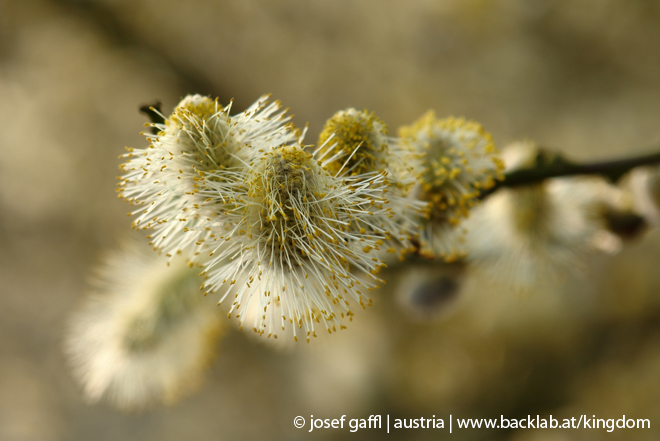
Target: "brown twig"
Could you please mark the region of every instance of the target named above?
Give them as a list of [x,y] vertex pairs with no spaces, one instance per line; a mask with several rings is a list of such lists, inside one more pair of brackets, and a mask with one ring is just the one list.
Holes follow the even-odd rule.
[[624,174],[637,167],[647,165],[660,164],[660,152],[640,156],[609,161],[603,161],[588,163],[575,163],[557,155],[548,157],[547,152],[542,152],[539,156],[536,167],[515,170],[505,174],[505,179],[496,183],[494,187],[481,193],[482,199],[502,188],[510,188],[539,183],[550,178],[580,175],[600,175],[616,183]]

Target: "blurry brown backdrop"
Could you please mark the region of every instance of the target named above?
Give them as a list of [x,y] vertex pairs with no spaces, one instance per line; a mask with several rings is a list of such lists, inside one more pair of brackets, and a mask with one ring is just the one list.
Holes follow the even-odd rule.
[[[117,166],[124,146],[142,147],[145,117],[137,112],[137,106],[160,99],[167,113],[187,93],[209,94],[241,110],[268,91],[290,108],[298,125],[310,124],[307,142],[313,144],[325,118],[348,106],[372,110],[389,125],[391,133],[432,107],[440,115],[464,116],[481,122],[500,145],[526,137],[578,159],[604,159],[644,152],[660,139],[660,2],[649,0],[526,1],[522,0],[385,1],[313,0],[178,1],[174,0],[1,0],[0,5],[0,379],[0,440],[138,440],[337,439],[349,436],[348,431],[295,429],[293,417],[359,418],[388,413],[394,418],[486,417],[539,415],[651,418],[651,430],[531,430],[455,431],[452,440],[660,440],[660,235],[654,230],[613,258],[595,261],[588,276],[523,297],[493,290],[487,280],[472,279],[452,309],[434,321],[419,322],[394,299],[397,274],[392,274],[391,288],[375,294],[373,308],[360,314],[346,332],[290,351],[277,351],[239,332],[229,332],[200,392],[171,407],[139,415],[124,415],[105,405],[85,405],[60,349],[68,315],[84,297],[87,276],[101,255],[131,229],[127,205],[115,197]],[[364,430],[359,439],[436,439],[447,431],[410,430],[391,433]]]

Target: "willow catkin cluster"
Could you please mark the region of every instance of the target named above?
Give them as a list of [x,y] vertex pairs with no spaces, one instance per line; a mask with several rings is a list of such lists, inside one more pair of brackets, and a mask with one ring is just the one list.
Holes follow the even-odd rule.
[[223,107],[209,98],[196,95],[185,98],[163,124],[155,125],[160,131],[147,149],[128,151],[119,188],[121,196],[139,206],[132,213],[135,227],[151,230],[151,244],[170,258],[181,252],[202,267],[204,293],[225,290],[220,300],[230,304],[229,315],[237,317],[241,326],[249,316],[250,325],[257,334],[276,337],[288,328],[296,341],[301,334],[308,340],[319,328],[332,334],[352,319],[354,307],[370,305],[369,293],[384,282],[377,274],[386,266],[387,252],[398,254],[401,259],[422,244],[426,254],[450,259],[455,255],[441,246],[428,245],[452,240],[439,225],[452,226],[465,215],[480,188],[487,188],[497,176],[498,164],[490,137],[479,125],[458,120],[438,121],[426,118],[412,126],[401,138],[389,137],[385,124],[372,113],[349,108],[330,117],[321,134],[318,148],[308,150],[302,143],[303,132],[293,127],[277,103],[267,104],[264,97],[244,112],[230,117],[230,107]]
[[[296,128],[278,102],[270,103],[265,95],[244,111],[230,116],[231,104],[224,106],[209,97],[194,95],[186,96],[161,123],[151,124],[159,133],[147,136],[150,145],[142,149],[127,149],[118,188],[119,195],[133,205],[133,228],[149,231],[148,241],[157,254],[131,243],[112,255],[99,269],[90,298],[74,316],[67,339],[67,355],[89,401],[104,399],[121,408],[130,410],[173,401],[198,385],[220,327],[215,311],[206,307],[202,294],[215,293],[228,315],[260,336],[309,341],[319,332],[336,333],[352,320],[356,310],[371,305],[371,293],[385,282],[382,272],[394,254],[402,260],[410,253],[457,264],[433,263],[402,276],[402,302],[421,316],[448,310],[460,292],[466,268],[484,267],[493,277],[519,289],[533,288],[582,265],[585,256],[596,251],[616,252],[621,243],[617,222],[634,218],[635,203],[650,222],[658,219],[660,173],[654,168],[630,182],[638,194],[636,199],[599,177],[554,179],[524,187],[497,191],[478,208],[482,193],[503,178],[504,165],[489,133],[477,122],[454,118],[438,119],[432,111],[391,137],[385,124],[374,113],[350,108],[332,114],[321,131],[317,147],[303,145],[304,132]],[[507,150],[508,168],[534,167],[540,152],[533,143],[520,143]]]

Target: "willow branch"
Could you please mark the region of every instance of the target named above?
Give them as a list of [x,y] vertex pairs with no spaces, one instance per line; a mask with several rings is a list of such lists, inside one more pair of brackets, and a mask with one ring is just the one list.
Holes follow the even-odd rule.
[[481,193],[482,199],[501,188],[509,188],[535,184],[551,178],[580,175],[600,175],[616,183],[622,176],[634,168],[646,165],[660,164],[660,152],[629,158],[624,158],[616,160],[585,163],[576,163],[559,156],[548,157],[548,152],[542,152],[537,160],[537,165],[530,168],[520,169],[509,172],[504,175],[505,179],[496,183],[494,187]]

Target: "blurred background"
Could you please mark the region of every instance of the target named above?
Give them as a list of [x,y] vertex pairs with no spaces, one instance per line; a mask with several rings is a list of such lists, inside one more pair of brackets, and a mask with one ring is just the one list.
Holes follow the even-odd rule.
[[[650,418],[651,430],[455,430],[451,439],[531,441],[598,440],[658,440],[660,432],[660,233],[652,230],[613,257],[594,260],[584,278],[570,278],[523,296],[497,288],[486,279],[469,276],[457,297],[433,303],[436,313],[422,317],[410,312],[406,291],[413,269],[422,278],[437,271],[431,263],[392,271],[388,288],[374,294],[374,307],[358,313],[348,331],[282,351],[232,329],[218,345],[218,354],[200,391],[173,406],[141,414],[121,414],[106,404],[86,405],[61,350],[68,317],[84,298],[88,276],[100,257],[130,231],[129,205],[115,197],[115,184],[123,146],[144,147],[144,118],[137,107],[160,99],[167,114],[188,92],[212,95],[240,111],[266,92],[290,107],[297,125],[309,124],[307,143],[315,143],[324,120],[346,106],[372,110],[389,125],[391,135],[430,108],[440,116],[464,116],[481,122],[499,145],[528,138],[580,160],[597,160],[644,153],[660,141],[660,3],[649,0],[508,0],[314,1],[271,0],[215,1],[137,0],[1,0],[0,5],[0,195],[0,440],[28,440],[337,439],[349,436],[349,431],[296,429],[292,423],[295,416],[367,418],[372,414],[390,414],[392,418],[449,417],[526,418],[528,414],[555,417]],[[449,433],[417,429],[391,433],[363,430],[360,439],[436,439]]]

